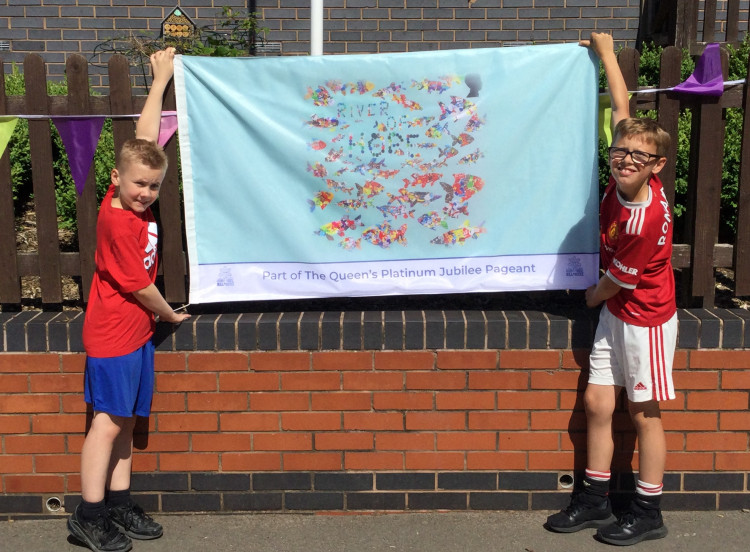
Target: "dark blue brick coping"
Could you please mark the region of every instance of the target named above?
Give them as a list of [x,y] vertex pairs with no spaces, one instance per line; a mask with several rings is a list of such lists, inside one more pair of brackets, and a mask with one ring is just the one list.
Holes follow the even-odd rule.
[[[548,312],[539,310],[415,310],[317,311],[198,313],[178,327],[158,323],[155,337],[158,351],[201,351],[392,350],[411,351],[445,349],[471,350],[520,349],[583,349],[591,347],[599,309],[563,309]],[[81,337],[83,315],[81,311],[51,312],[31,310],[19,312],[0,312],[2,352],[83,352]],[[750,312],[744,309],[679,309],[678,349],[735,349],[750,348]]]
[[[229,473],[134,473],[132,481],[132,489],[139,503],[148,511],[166,513],[189,512],[239,512],[356,511],[491,510],[555,510],[566,506],[572,489],[560,487],[562,472],[491,472],[314,472]],[[691,473],[665,473],[663,507],[667,510],[735,510],[750,507],[750,492],[745,486],[746,473]],[[0,520],[59,515],[72,511],[80,500],[80,495],[58,495],[65,509],[50,513],[45,505],[49,495],[21,494],[0,494]],[[633,494],[634,480],[632,472],[614,475],[610,494],[616,507],[624,508]]]

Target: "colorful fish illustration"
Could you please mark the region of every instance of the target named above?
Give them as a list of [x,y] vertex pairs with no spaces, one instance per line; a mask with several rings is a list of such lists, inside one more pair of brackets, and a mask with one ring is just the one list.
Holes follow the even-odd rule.
[[398,190],[400,195],[395,195],[387,193],[389,199],[388,203],[391,204],[395,203],[408,204],[413,208],[416,204],[423,203],[428,204],[440,198],[440,195],[432,194],[429,192],[409,192],[405,187]]
[[443,157],[446,159],[453,157],[458,154],[458,150],[455,148],[451,146],[446,146],[445,148],[441,149],[439,149],[439,156]]
[[442,138],[444,132],[449,134],[447,128],[448,124],[447,122],[442,125],[436,124],[428,128],[428,129],[425,133],[426,136],[431,138],[438,139]]
[[450,116],[452,116],[454,121],[457,121],[467,114],[471,114],[475,109],[475,104],[468,99],[455,96],[451,96],[451,102],[447,105],[442,102],[437,102],[441,110],[441,114],[439,118],[441,121]]
[[393,101],[407,109],[414,111],[415,110],[422,110],[421,104],[409,99],[403,94],[398,95],[394,94],[392,96],[392,101]]
[[309,148],[310,148],[317,151],[324,149],[326,146],[326,142],[325,142],[321,140],[316,140],[307,144]]
[[419,127],[427,125],[436,117],[433,116],[426,117],[422,117],[415,119],[411,121],[406,121],[407,126],[410,128],[415,127]]
[[468,208],[468,204],[464,204],[459,206],[454,202],[452,202],[442,208],[443,212],[447,217],[452,218],[457,218],[461,215],[467,216],[469,215]]
[[443,220],[439,213],[435,211],[430,211],[420,216],[419,216],[417,220],[419,224],[433,230],[440,226],[444,228],[448,228],[447,221]]
[[351,195],[352,191],[353,191],[353,187],[346,187],[344,183],[331,179],[326,179],[326,183],[329,189],[336,191],[341,191],[347,194]]
[[413,173],[411,176],[413,181],[409,181],[409,179],[403,179],[405,187],[412,186],[417,187],[415,186],[421,185],[423,189],[428,185],[432,186],[437,181],[443,176],[442,173],[429,173],[425,174]]
[[305,101],[306,100],[313,98],[313,104],[317,106],[328,106],[331,100],[331,95],[325,87],[321,86],[314,90],[308,86],[307,88],[307,92],[304,97]]
[[465,202],[477,192],[483,188],[484,184],[483,180],[477,176],[458,173],[454,175],[454,184],[451,186],[444,182],[441,182],[441,185],[446,192],[445,203],[451,203],[455,198],[461,202]]
[[465,132],[473,132],[479,129],[486,122],[485,119],[480,118],[475,112],[469,120],[465,128]]
[[361,249],[361,238],[357,239],[356,240],[350,237],[345,237],[339,242],[339,246],[346,250]]
[[310,212],[314,211],[316,206],[318,206],[322,209],[325,209],[332,200],[334,195],[332,192],[324,191],[319,191],[312,200],[308,199],[307,202],[310,206]]
[[453,145],[459,145],[459,147],[465,146],[473,142],[474,138],[470,134],[466,133],[462,133],[458,136],[453,136]]
[[327,239],[332,240],[334,235],[344,237],[346,231],[357,229],[357,226],[365,226],[360,221],[362,215],[358,216],[354,219],[350,219],[349,215],[345,215],[339,220],[330,222],[320,227],[316,234],[327,237]]
[[461,158],[458,162],[460,164],[469,164],[477,162],[480,158],[484,157],[484,153],[477,149],[476,151]]
[[331,128],[338,127],[339,123],[338,119],[334,118],[319,117],[316,115],[312,115],[310,120],[307,121],[307,125],[317,128]]
[[325,159],[326,162],[334,162],[341,158],[343,154],[343,147],[342,147],[337,150],[333,149],[329,150],[328,154]]
[[325,82],[325,86],[329,88],[334,93],[341,93],[346,94],[346,90],[345,86],[341,81],[337,80],[334,80]]
[[412,86],[420,90],[427,90],[428,93],[437,92],[441,94],[449,89],[451,83],[456,77],[441,77],[441,80],[434,80],[424,79],[421,81],[412,81]]
[[364,81],[359,81],[356,83],[348,83],[350,93],[354,93],[357,92],[361,95],[367,94],[369,92],[374,88],[374,84],[372,82]]
[[355,184],[358,192],[357,195],[360,199],[363,197],[372,198],[381,193],[384,189],[383,185],[382,185],[377,182],[372,180],[366,181],[364,186],[362,186]]
[[401,93],[404,88],[400,85],[392,82],[389,86],[380,89],[373,93],[374,97],[384,98],[388,95],[395,95]]
[[317,162],[311,165],[308,161],[307,167],[307,171],[312,173],[316,177],[323,177],[327,176],[327,170],[325,166],[321,163]]
[[399,229],[393,229],[387,221],[377,226],[369,228],[363,232],[362,239],[367,241],[382,248],[387,248],[396,243],[406,246],[407,242],[405,234],[408,226],[404,223]]
[[346,200],[339,201],[336,205],[348,210],[353,210],[363,208],[368,208],[372,203],[370,202],[366,202],[361,199],[348,199]]
[[475,227],[470,226],[470,222],[466,220],[463,225],[455,229],[450,230],[431,240],[431,244],[439,244],[448,246],[457,244],[460,245],[464,245],[469,238],[478,239],[479,235],[486,232],[486,228],[484,228],[484,221],[479,226]]
[[394,169],[396,170],[379,170],[375,177],[379,178],[388,179],[393,177],[400,172],[398,169]]
[[385,218],[414,218],[414,209],[409,209],[407,205],[400,203],[396,204],[392,204],[388,204],[377,207]]

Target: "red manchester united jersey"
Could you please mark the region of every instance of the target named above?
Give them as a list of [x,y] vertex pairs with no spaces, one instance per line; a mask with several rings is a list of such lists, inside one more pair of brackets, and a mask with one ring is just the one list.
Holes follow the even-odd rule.
[[616,184],[612,178],[605,192],[600,211],[601,263],[608,276],[623,289],[607,301],[607,307],[613,315],[628,323],[640,326],[654,326],[663,324],[676,313],[674,274],[671,263],[672,249],[672,214],[661,183],[656,175],[652,175],[649,184],[649,199],[641,203],[628,202],[617,192]]

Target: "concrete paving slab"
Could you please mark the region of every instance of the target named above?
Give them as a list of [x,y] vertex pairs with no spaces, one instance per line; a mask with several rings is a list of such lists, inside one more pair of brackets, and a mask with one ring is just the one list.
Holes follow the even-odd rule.
[[[204,552],[208,551],[283,552],[485,552],[491,551],[548,552],[606,551],[618,548],[594,540],[592,529],[572,534],[558,534],[547,531],[542,526],[550,512],[513,512],[359,514],[351,515],[297,514],[159,515],[158,519],[165,527],[164,537],[154,541],[134,541],[133,552]],[[668,552],[747,551],[750,538],[750,512],[665,512],[665,520],[670,532],[665,539],[641,542],[630,550]],[[60,517],[56,519],[0,521],[0,550],[11,552],[81,552],[85,549],[67,536],[66,518]]]

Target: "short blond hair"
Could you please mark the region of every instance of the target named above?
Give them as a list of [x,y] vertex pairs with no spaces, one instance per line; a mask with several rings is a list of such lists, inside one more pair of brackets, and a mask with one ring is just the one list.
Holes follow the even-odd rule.
[[168,165],[168,157],[160,146],[156,143],[149,140],[135,138],[127,140],[120,151],[116,164],[117,170],[122,170],[127,166],[135,162],[146,166],[151,169],[158,169],[166,172]]
[[648,118],[627,118],[622,120],[616,125],[613,135],[613,143],[620,137],[628,138],[636,136],[642,137],[647,142],[656,146],[656,153],[664,158],[667,154],[671,143],[671,137],[655,120]]

